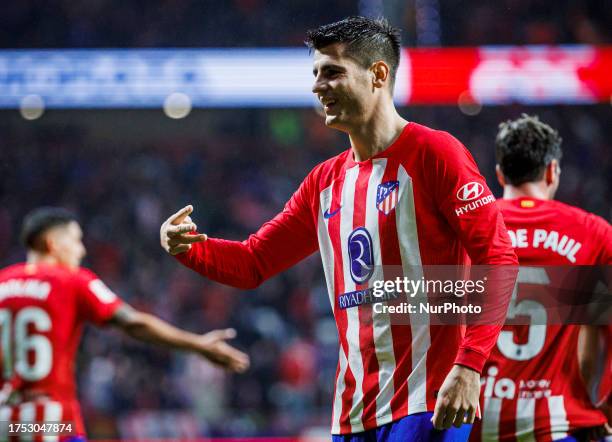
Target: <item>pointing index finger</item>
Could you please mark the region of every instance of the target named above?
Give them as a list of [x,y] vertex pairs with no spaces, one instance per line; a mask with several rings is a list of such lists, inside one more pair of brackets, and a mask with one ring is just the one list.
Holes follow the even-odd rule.
[[176,225],[181,224],[187,216],[191,214],[193,211],[193,206],[191,205],[187,205],[174,214],[171,218],[171,224]]

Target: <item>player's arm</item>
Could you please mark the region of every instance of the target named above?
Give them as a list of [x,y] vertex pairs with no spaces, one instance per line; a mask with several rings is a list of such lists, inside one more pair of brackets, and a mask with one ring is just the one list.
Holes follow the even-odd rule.
[[316,224],[310,204],[314,197],[312,172],[287,203],[282,212],[265,224],[245,241],[231,241],[207,237],[203,234],[194,234],[196,227],[191,220],[192,206],[186,206],[165,221],[160,230],[160,239],[162,247],[184,265],[212,280],[228,285],[244,289],[254,288],[270,277],[290,267],[316,251],[318,247]]
[[195,334],[179,329],[156,317],[146,313],[135,310],[125,303],[91,271],[84,269],[80,269],[76,277],[79,290],[77,301],[78,314],[80,318],[99,326],[111,324],[121,329],[127,334],[139,340],[167,346],[171,348],[195,352],[208,359],[214,363],[235,371],[242,371],[248,367],[248,357],[236,349],[228,345],[224,340],[232,338],[235,332],[226,330],[218,330],[202,335]]
[[[500,212],[492,200],[491,194],[473,159],[465,147],[449,134],[438,132],[432,139],[434,157],[427,160],[433,173],[428,174],[436,202],[443,215],[456,233],[474,265],[517,266],[518,262],[512,247]],[[501,297],[495,306],[499,320],[492,325],[467,325],[465,334],[455,359],[455,364],[447,376],[438,394],[433,419],[434,426],[439,429],[448,428],[452,425],[459,427],[465,422],[472,423],[475,418],[480,390],[480,374],[501,330],[514,284],[516,273],[493,268],[494,276],[487,281],[489,292],[494,280],[496,288],[494,295]],[[469,201],[481,201],[473,208],[459,198],[465,185],[478,196]],[[471,196],[468,191],[464,200]]]
[[591,392],[596,381],[597,364],[599,356],[600,329],[596,326],[581,325],[578,340],[578,352],[577,350],[578,363],[580,374],[586,388],[589,393]]
[[[578,341],[577,355],[580,374],[587,390],[596,407],[603,412],[608,421],[603,427],[591,429],[590,440],[601,440],[607,435],[612,435],[612,393],[611,389],[612,369],[612,324],[598,326],[588,325],[581,325]],[[602,267],[604,293],[610,294],[612,285],[612,275],[610,271],[612,263],[612,226],[605,220],[590,213],[587,218],[588,229],[592,238],[592,243],[598,245],[596,263]],[[604,318],[606,309],[602,308],[602,314]],[[602,299],[603,303],[597,305],[602,306],[606,301]],[[602,353],[601,349],[607,350]],[[594,391],[595,387],[599,391]]]
[[[607,423],[599,427],[594,427],[589,430],[589,440],[599,440],[612,433],[612,408],[610,400],[610,393],[602,399],[597,396],[597,392],[593,391],[597,383],[603,381],[605,376],[609,375],[608,370],[606,366],[608,354],[602,355],[600,349],[605,349],[610,348],[608,341],[609,337],[606,332],[609,330],[608,326],[599,326],[581,325],[579,335],[577,349],[577,355],[580,374],[586,389],[595,405],[608,419]],[[602,377],[598,379],[598,363],[604,363]]]
[[118,328],[130,336],[138,340],[168,347],[174,349],[197,353],[214,364],[229,370],[237,372],[244,372],[249,367],[249,359],[246,354],[227,344],[226,340],[234,338],[236,334],[233,329],[215,330],[202,335],[189,332],[178,328],[153,315],[136,310],[127,304],[123,304],[116,311],[108,323]]

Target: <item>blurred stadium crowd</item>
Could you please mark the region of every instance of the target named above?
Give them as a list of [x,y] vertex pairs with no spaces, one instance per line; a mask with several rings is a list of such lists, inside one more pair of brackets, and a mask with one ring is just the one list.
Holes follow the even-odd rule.
[[[80,394],[90,435],[131,437],[153,430],[156,436],[174,436],[181,421],[186,435],[294,435],[307,426],[327,429],[337,354],[337,336],[317,255],[292,270],[247,293],[208,282],[179,265],[159,247],[158,226],[170,214],[190,201],[195,207],[194,219],[202,230],[213,236],[242,239],[279,210],[305,175],[317,163],[349,147],[345,137],[324,127],[321,117],[313,110],[197,110],[181,123],[168,119],[159,111],[51,111],[41,120],[26,123],[15,113],[4,112],[0,124],[0,266],[24,259],[18,240],[19,223],[26,212],[39,205],[61,205],[73,209],[81,218],[89,253],[86,263],[129,303],[194,331],[231,326],[238,330],[237,345],[251,354],[252,367],[245,375],[229,377],[196,358],[141,345],[111,332],[89,329],[81,349],[78,373]],[[565,143],[559,199],[609,218],[611,162],[609,106],[528,108],[560,131]],[[501,192],[494,180],[493,142],[498,122],[521,114],[525,107],[487,107],[476,117],[465,116],[456,108],[417,107],[401,110],[406,118],[453,133],[471,150],[497,196]]]
[[300,0],[288,2],[277,0],[234,0],[222,3],[210,0],[166,0],[115,2],[108,0],[92,0],[80,2],[65,0],[8,2],[4,5],[0,30],[0,47],[14,48],[83,47],[174,47],[294,46],[302,44],[306,29],[350,15],[385,15],[394,25],[403,29],[403,40],[406,45],[440,45],[448,46],[494,44],[556,44],[571,43],[600,44],[611,40],[612,11],[607,2],[594,0],[562,0],[552,3],[546,0],[505,0],[494,2],[486,0],[452,1],[444,0],[362,0],[310,1]]

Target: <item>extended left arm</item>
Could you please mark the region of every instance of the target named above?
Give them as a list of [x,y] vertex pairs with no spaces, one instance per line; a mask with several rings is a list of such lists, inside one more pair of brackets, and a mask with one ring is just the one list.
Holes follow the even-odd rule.
[[249,362],[248,356],[225,342],[228,339],[234,338],[236,334],[233,329],[217,330],[201,335],[195,334],[178,328],[152,315],[138,311],[124,303],[117,311],[110,322],[132,337],[141,341],[162,345],[175,349],[197,353],[214,364],[235,372],[243,372],[248,368]]

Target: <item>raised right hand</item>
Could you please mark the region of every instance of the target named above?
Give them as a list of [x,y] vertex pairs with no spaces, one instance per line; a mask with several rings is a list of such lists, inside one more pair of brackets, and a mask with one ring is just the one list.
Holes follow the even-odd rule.
[[171,216],[161,225],[160,232],[160,241],[162,248],[172,255],[176,255],[188,251],[193,243],[204,241],[208,238],[206,234],[190,234],[190,232],[195,232],[198,228],[192,221],[189,215],[193,212],[193,205],[187,205]]

